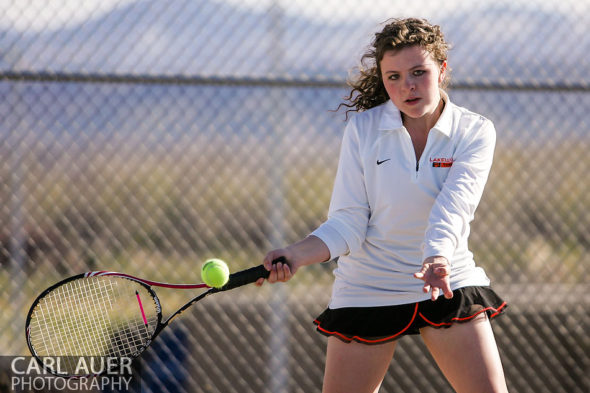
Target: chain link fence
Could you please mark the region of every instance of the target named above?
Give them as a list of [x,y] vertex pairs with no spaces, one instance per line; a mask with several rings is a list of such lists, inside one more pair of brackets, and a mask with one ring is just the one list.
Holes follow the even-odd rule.
[[[590,3],[586,1],[445,1],[392,2],[199,0],[195,1],[88,0],[32,1],[1,0],[0,5],[0,251],[1,355],[27,354],[23,328],[27,309],[39,291],[65,276],[89,270],[115,270],[164,282],[198,282],[200,263],[210,257],[224,258],[233,271],[259,263],[267,250],[301,238],[325,220],[344,124],[343,112],[333,112],[347,92],[345,80],[381,23],[391,16],[421,16],[441,25],[453,47],[449,57],[454,77],[449,93],[453,101],[493,119],[499,134],[494,166],[472,230],[471,243],[478,263],[485,268],[498,292],[510,302],[509,312],[493,323],[511,392],[589,392],[590,180],[588,176],[590,136]],[[246,288],[202,302],[173,323],[141,360],[144,392],[320,392],[326,340],[315,332],[311,321],[329,302],[334,262],[302,269],[295,280],[283,285]],[[381,392],[452,392],[418,336],[401,340]],[[166,314],[186,300],[159,290]]]

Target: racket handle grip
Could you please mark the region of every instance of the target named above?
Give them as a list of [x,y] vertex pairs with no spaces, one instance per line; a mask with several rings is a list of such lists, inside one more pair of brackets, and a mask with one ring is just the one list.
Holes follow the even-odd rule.
[[[230,274],[228,282],[223,287],[219,288],[212,288],[211,291],[214,292],[226,291],[245,285],[256,282],[259,278],[268,278],[270,272],[262,265],[254,267],[231,274]],[[286,259],[284,257],[280,257],[274,260],[273,259],[273,264],[280,263],[286,263]]]

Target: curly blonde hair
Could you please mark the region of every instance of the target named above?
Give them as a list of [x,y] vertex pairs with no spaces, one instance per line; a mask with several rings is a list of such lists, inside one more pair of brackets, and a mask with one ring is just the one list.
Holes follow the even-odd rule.
[[[375,38],[367,51],[362,55],[358,77],[353,80],[349,80],[348,85],[352,88],[349,95],[345,98],[346,102],[340,104],[339,108],[343,106],[347,107],[346,113],[353,111],[363,111],[379,105],[385,102],[389,99],[382,80],[380,64],[386,52],[392,50],[399,50],[411,46],[418,45],[430,53],[441,66],[447,59],[447,53],[450,46],[445,40],[439,25],[431,25],[426,19],[408,18],[406,19],[390,19],[380,33],[375,33]],[[450,78],[450,70],[448,66],[445,78],[441,85],[442,89],[448,86]]]

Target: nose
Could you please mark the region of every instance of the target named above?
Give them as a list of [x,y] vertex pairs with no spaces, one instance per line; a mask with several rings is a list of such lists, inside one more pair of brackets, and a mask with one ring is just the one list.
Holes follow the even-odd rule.
[[415,90],[415,81],[410,77],[406,77],[404,81],[404,87],[408,90],[412,91]]

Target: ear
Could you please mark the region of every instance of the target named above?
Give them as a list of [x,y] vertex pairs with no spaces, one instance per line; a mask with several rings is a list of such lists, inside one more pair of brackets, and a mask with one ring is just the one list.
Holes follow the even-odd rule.
[[447,61],[444,61],[441,65],[440,67],[440,71],[438,80],[439,86],[444,80],[446,75],[447,65]]

